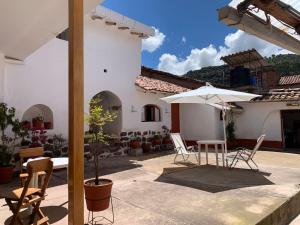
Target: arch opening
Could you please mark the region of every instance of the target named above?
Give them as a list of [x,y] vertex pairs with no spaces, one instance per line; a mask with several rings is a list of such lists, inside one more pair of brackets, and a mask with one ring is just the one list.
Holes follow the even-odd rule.
[[122,105],[121,101],[118,96],[113,93],[109,91],[102,91],[95,95],[92,99],[100,98],[101,100],[100,104],[102,105],[104,110],[108,110],[116,112],[117,116],[115,120],[113,122],[109,123],[104,126],[104,131],[105,133],[114,135],[119,136],[122,130]]
[[24,113],[22,117],[22,122],[27,128],[32,129],[53,129],[54,125],[53,116],[53,111],[47,106],[43,104],[37,104],[28,108]]

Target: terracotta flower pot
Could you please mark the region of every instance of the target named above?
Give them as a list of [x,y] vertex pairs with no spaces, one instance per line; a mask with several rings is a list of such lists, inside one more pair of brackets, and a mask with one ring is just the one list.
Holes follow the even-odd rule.
[[163,138],[163,144],[167,145],[172,144],[172,140],[168,137],[164,137],[166,138]]
[[142,146],[143,152],[146,153],[150,152],[151,150],[152,144],[150,143],[143,143]]
[[31,128],[31,123],[28,121],[23,121],[22,124],[23,128],[27,129],[28,130],[32,129]]
[[52,129],[52,122],[44,122],[44,128],[47,129]]
[[43,129],[44,128],[44,124],[43,120],[35,118],[33,118],[32,121],[32,127],[35,129]]
[[130,147],[133,149],[136,149],[141,147],[141,145],[140,141],[136,140],[132,140],[130,143]]
[[155,140],[154,138],[152,142],[153,144],[154,145],[160,145],[161,143],[161,142],[160,138],[155,138]]
[[7,166],[9,167],[0,167],[0,184],[5,184],[11,182],[13,177],[13,167],[11,166]]
[[89,211],[96,212],[102,211],[108,208],[110,203],[111,193],[113,183],[111,180],[107,179],[100,179],[100,184],[95,186],[94,182],[94,178],[90,180],[86,181],[84,185],[85,193],[85,197],[87,208]]

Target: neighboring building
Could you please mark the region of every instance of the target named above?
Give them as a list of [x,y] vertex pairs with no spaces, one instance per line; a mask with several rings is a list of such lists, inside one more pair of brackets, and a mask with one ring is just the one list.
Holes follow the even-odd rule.
[[[242,52],[227,56],[222,58],[229,64],[231,70],[231,88],[240,91],[247,91],[261,94],[263,96],[248,103],[237,103],[238,108],[233,108],[233,116],[235,123],[237,143],[241,146],[253,146],[258,138],[262,133],[266,133],[266,139],[263,144],[264,147],[275,148],[300,148],[300,75],[281,77],[265,60],[255,49]],[[172,127],[174,132],[181,132],[186,139],[192,141],[204,139],[223,139],[222,123],[220,115],[220,110],[207,105],[195,104],[174,104],[172,107]],[[168,86],[166,85],[157,84],[154,78],[158,78],[160,74],[167,74],[159,71],[154,73],[152,69],[152,73],[157,75],[150,77],[151,82],[145,82],[148,88],[167,93],[169,89],[173,91],[175,83],[177,92],[185,91],[185,88],[194,89],[205,84],[203,82],[196,81],[189,79],[190,82],[195,84],[194,86],[176,82],[170,78]],[[168,78],[175,76],[168,74]]]

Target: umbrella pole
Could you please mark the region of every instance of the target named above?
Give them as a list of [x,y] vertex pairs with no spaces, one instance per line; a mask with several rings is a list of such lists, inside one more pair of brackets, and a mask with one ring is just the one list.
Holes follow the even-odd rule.
[[226,126],[226,120],[225,122],[226,116],[225,118],[226,112],[226,108],[224,108],[224,103],[225,105],[224,101],[222,104],[222,108],[223,124],[224,139],[225,145],[225,159],[227,163],[227,141]]

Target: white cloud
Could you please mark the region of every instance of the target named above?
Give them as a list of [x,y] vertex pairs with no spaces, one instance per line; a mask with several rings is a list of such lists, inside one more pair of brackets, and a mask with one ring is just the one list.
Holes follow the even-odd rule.
[[155,30],[155,35],[146,39],[142,40],[142,51],[147,51],[151,53],[158,49],[163,43],[166,37],[166,35],[161,32],[157,28],[153,27]]
[[183,42],[181,43],[186,43],[187,41],[186,37],[184,36],[183,36],[181,41]]
[[288,51],[262,40],[257,38],[242,31],[237,31],[237,32],[229,34],[225,37],[224,44],[223,46],[216,47],[212,45],[201,49],[196,48],[191,50],[191,53],[184,59],[179,59],[177,56],[166,53],[160,57],[159,61],[158,69],[164,71],[172,73],[178,75],[182,75],[186,73],[191,70],[195,70],[200,69],[207,66],[214,66],[224,64],[220,59],[222,56],[254,48],[262,55],[268,57],[274,54],[285,54],[289,53]]

